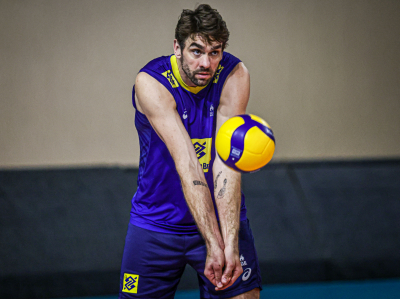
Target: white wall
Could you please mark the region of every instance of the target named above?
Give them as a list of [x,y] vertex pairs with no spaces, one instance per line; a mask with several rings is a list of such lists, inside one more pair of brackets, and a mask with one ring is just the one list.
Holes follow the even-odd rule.
[[[138,165],[139,153],[138,139],[134,126],[134,110],[131,104],[131,91],[135,76],[139,69],[154,57],[171,54],[176,23],[182,9],[195,7],[197,1],[150,1],[56,0],[12,1],[0,0],[0,168],[17,167],[75,165]],[[226,21],[231,34],[230,45],[227,50],[242,59],[251,72],[251,101],[247,112],[262,116],[270,123],[276,136],[277,148],[274,161],[400,157],[400,2],[395,0],[337,0],[296,0],[241,1],[225,0],[208,2],[218,9]]]

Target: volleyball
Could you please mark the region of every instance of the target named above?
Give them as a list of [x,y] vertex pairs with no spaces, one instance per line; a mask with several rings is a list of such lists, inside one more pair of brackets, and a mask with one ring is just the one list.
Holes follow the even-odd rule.
[[230,118],[222,125],[217,134],[215,144],[217,152],[222,161],[229,167],[237,171],[244,172],[253,172],[258,170],[267,164],[271,160],[275,150],[275,140],[273,132],[267,122],[260,117],[250,114],[244,114]]

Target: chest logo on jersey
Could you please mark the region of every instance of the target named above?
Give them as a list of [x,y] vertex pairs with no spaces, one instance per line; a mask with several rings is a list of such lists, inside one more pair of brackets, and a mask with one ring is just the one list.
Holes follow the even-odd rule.
[[192,139],[192,142],[194,146],[197,156],[198,159],[203,169],[203,172],[208,172],[209,168],[209,164],[211,159],[211,148],[212,138],[206,138],[202,139]]
[[171,71],[172,70],[168,70],[164,72],[163,71],[162,75],[167,78],[172,87],[175,88],[179,87],[179,85],[176,79]]
[[220,65],[219,65],[215,75],[215,77],[213,81],[213,83],[217,83],[219,79],[219,76],[222,71],[224,67]]

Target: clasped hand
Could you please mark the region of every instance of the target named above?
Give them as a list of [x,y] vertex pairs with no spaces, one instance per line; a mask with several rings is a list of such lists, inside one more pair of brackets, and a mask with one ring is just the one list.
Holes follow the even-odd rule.
[[208,249],[204,273],[205,275],[215,287],[215,291],[223,290],[231,286],[243,272],[239,257],[239,252],[237,246],[227,246],[223,249],[219,246],[215,246]]

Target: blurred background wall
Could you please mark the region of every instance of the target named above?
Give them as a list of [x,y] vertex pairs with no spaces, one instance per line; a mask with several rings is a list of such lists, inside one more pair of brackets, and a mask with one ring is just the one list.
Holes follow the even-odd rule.
[[[11,167],[112,164],[137,166],[139,157],[137,136],[133,126],[134,111],[131,105],[131,90],[137,71],[150,60],[161,55],[171,55],[176,22],[183,8],[195,9],[196,1],[98,1],[91,0],[73,1],[14,1],[0,0],[0,61],[1,65],[0,112],[0,167]],[[230,44],[227,50],[241,59],[251,72],[251,99],[248,112],[260,115],[268,121],[274,130],[278,143],[275,160],[347,159],[396,157],[400,155],[400,57],[399,53],[400,35],[399,2],[391,0],[377,1],[368,0],[242,1],[209,1],[209,3],[221,12],[231,32]]]
[[[277,141],[277,148],[272,163],[258,173],[243,176],[243,187],[259,254],[264,283],[271,283],[400,277],[400,229],[398,222],[400,205],[400,2],[393,0],[366,0],[242,1],[208,1],[222,14],[232,35],[227,51],[241,58],[251,73],[251,100],[247,111],[265,118],[273,128]],[[84,0],[78,1],[47,0],[20,1],[0,0],[0,298],[46,298],[114,293],[118,291],[120,261],[129,217],[130,200],[136,189],[139,148],[131,99],[132,86],[138,70],[154,57],[171,54],[175,27],[182,8],[194,9],[198,1],[121,1]],[[196,288],[195,274],[187,270],[179,288]]]

